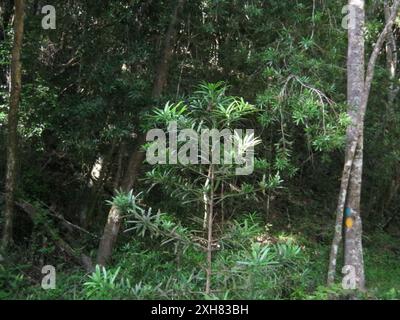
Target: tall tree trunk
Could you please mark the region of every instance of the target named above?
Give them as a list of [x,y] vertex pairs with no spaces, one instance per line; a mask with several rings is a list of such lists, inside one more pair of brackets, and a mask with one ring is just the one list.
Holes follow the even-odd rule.
[[[399,87],[395,79],[397,72],[397,59],[398,61],[397,47],[394,30],[390,30],[387,35],[385,47],[386,59],[386,66],[389,77],[390,84],[388,90],[386,108],[382,114],[382,125],[380,130],[376,130],[376,132],[371,140],[375,142],[383,141],[386,132],[391,132],[394,126],[396,126],[395,107],[395,99],[399,91]],[[368,212],[374,211],[379,214],[379,218],[375,213],[375,218],[384,221],[385,217],[384,213],[386,208],[390,203],[397,188],[397,169],[394,165],[394,170],[392,184],[388,189],[385,184],[379,184],[377,188],[379,195],[371,197],[368,206]],[[384,0],[384,8],[385,22],[388,23],[390,19],[391,9],[389,0]],[[376,210],[375,205],[379,205],[379,211]]]
[[15,0],[15,7],[14,30],[14,42],[12,51],[11,70],[11,84],[10,107],[8,115],[8,129],[7,152],[6,183],[5,187],[6,191],[5,202],[5,210],[4,225],[2,241],[2,247],[6,248],[12,240],[12,231],[14,211],[14,207],[17,167],[17,157],[18,137],[17,133],[18,121],[18,113],[20,101],[21,89],[21,53],[24,24],[24,0]]
[[[351,119],[351,124],[348,129],[347,134],[348,145],[351,145],[352,141],[358,140],[352,164],[345,209],[345,228],[344,233],[345,237],[344,248],[344,264],[355,267],[356,277],[356,284],[357,288],[364,289],[364,273],[361,242],[362,231],[361,227],[360,204],[362,178],[363,160],[363,125],[362,120],[359,116],[364,92],[365,72],[364,32],[363,32],[365,21],[365,5],[364,1],[354,0],[349,0],[349,6],[355,20],[354,25],[348,29],[348,46],[347,69],[347,101],[349,108],[348,113]],[[358,136],[358,128],[361,132]]]
[[[165,38],[164,47],[161,56],[160,63],[157,69],[157,74],[154,82],[152,94],[153,99],[158,99],[161,95],[162,91],[166,84],[169,66],[173,53],[173,44],[174,46],[177,31],[176,26],[179,13],[184,3],[184,0],[177,0],[169,25]],[[110,210],[104,231],[99,245],[97,261],[98,265],[105,265],[111,256],[114,245],[116,241],[121,223],[121,214],[117,207],[113,206]],[[145,152],[142,148],[145,142],[145,135],[140,133],[139,133],[136,145],[136,150],[132,154],[128,162],[128,166],[121,187],[122,191],[129,191],[134,186],[142,164],[145,158]]]
[[153,99],[158,99],[161,95],[164,88],[167,82],[167,78],[169,67],[170,62],[173,55],[173,44],[174,46],[177,31],[176,28],[179,13],[183,5],[185,0],[177,0],[177,3],[174,9],[167,32],[165,38],[164,47],[158,67],[157,71],[157,75],[154,82],[152,94]]
[[[389,74],[389,78],[391,82],[388,95],[388,116],[390,117],[393,110],[394,101],[396,97],[398,90],[398,86],[394,83],[397,70],[397,58],[398,60],[397,47],[395,37],[392,30],[387,34],[386,43],[386,59],[387,67]],[[384,5],[385,18],[385,22],[388,23],[390,19],[391,11],[390,5],[387,0],[385,0]]]
[[345,163],[342,176],[337,209],[335,231],[331,249],[328,274],[328,284],[333,284],[335,277],[337,256],[339,245],[342,239],[343,223],[343,215],[346,215],[345,226],[345,243],[344,247],[345,255],[345,264],[354,267],[356,272],[356,287],[362,291],[365,287],[362,247],[362,228],[360,212],[360,202],[363,159],[363,139],[364,119],[377,58],[388,33],[392,29],[400,4],[400,0],[395,0],[391,10],[391,14],[372,51],[366,73],[364,78],[364,47],[363,30],[365,15],[364,0],[349,0],[349,7],[355,20],[348,32],[349,39],[348,60],[348,96],[349,112],[352,122],[347,131],[347,143]]
[[[390,82],[390,86],[388,91],[387,106],[384,116],[384,124],[380,134],[384,135],[386,131],[391,132],[396,125],[395,108],[395,100],[399,91],[399,87],[396,81],[398,57],[397,51],[397,47],[394,30],[390,30],[387,35],[386,42],[386,64]],[[391,203],[398,190],[399,186],[398,182],[399,178],[398,172],[400,167],[396,164],[393,169],[393,176],[389,190],[386,191],[382,197],[380,209],[380,218],[385,220],[385,210]],[[391,10],[388,0],[384,0],[384,5],[385,21],[388,22],[390,18]]]

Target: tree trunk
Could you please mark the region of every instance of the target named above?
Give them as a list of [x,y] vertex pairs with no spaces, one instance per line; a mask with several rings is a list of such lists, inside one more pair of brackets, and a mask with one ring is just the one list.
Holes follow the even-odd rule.
[[[112,205],[108,217],[100,242],[98,252],[97,260],[97,264],[105,266],[108,260],[111,256],[114,245],[117,239],[121,223],[121,213],[118,208],[114,205]],[[140,166],[143,161],[146,153],[141,150],[136,152],[135,152],[129,161],[128,168],[126,173],[125,178],[121,184],[121,189],[124,191],[128,191],[133,185],[136,179],[138,170],[138,166]],[[144,141],[141,141],[141,137],[138,138],[138,143],[144,143]]]
[[[384,135],[386,131],[391,132],[396,124],[395,107],[395,100],[399,91],[399,87],[396,80],[398,59],[397,48],[394,30],[390,30],[387,35],[386,42],[386,60],[387,70],[389,74],[390,85],[388,95],[387,106],[384,119],[385,119],[382,131],[381,131]],[[387,191],[383,197],[381,207],[381,219],[385,220],[385,210],[390,204],[399,187],[398,182],[398,165],[395,165],[393,169],[393,179],[389,191]],[[390,21],[391,10],[388,0],[385,0],[384,4],[385,18],[386,23]]]
[[[356,286],[360,289],[364,289],[364,273],[361,242],[362,231],[361,227],[360,204],[362,176],[363,162],[363,125],[362,120],[359,116],[364,92],[365,75],[364,48],[364,35],[365,5],[364,1],[349,0],[350,10],[354,10],[355,23],[353,28],[348,28],[348,46],[347,69],[347,101],[349,108],[348,112],[351,119],[351,124],[348,129],[347,134],[347,139],[349,146],[353,140],[358,140],[352,164],[345,209],[345,227],[344,234],[345,238],[344,247],[344,264],[355,267],[356,277]],[[357,129],[361,130],[359,136]]]
[[[394,101],[396,97],[398,90],[398,86],[394,83],[397,70],[397,57],[398,59],[397,51],[397,47],[395,37],[392,30],[387,34],[386,43],[386,56],[387,68],[389,73],[389,77],[391,82],[388,95],[388,116],[391,117],[393,110]],[[385,19],[386,24],[390,21],[391,9],[389,5],[387,0],[384,3]]]
[[16,182],[18,137],[17,133],[18,121],[18,113],[20,101],[21,89],[21,53],[24,24],[24,0],[15,0],[15,7],[14,30],[14,42],[12,51],[11,70],[11,83],[10,106],[8,117],[8,129],[7,152],[6,182],[5,185],[6,193],[5,200],[5,210],[4,225],[2,241],[2,247],[6,248],[12,240],[12,231],[14,211],[15,192]]
[[[173,44],[175,43],[176,33],[176,25],[179,12],[183,5],[184,0],[178,0],[173,12],[166,35],[164,44],[164,48],[161,55],[160,63],[157,69],[157,75],[154,82],[152,94],[153,99],[158,99],[161,95],[162,91],[166,84],[169,65],[173,54]],[[121,222],[121,213],[114,205],[110,210],[104,232],[99,245],[97,263],[104,266],[111,256],[113,247],[117,238]],[[136,150],[132,154],[129,160],[127,170],[121,186],[121,189],[126,192],[130,190],[134,186],[142,164],[145,158],[145,152],[142,148],[145,142],[145,134],[139,133],[136,146]]]
[[171,18],[165,38],[164,47],[161,57],[159,65],[157,71],[157,76],[153,86],[152,97],[157,100],[161,95],[164,88],[167,82],[167,78],[169,67],[170,62],[173,54],[173,45],[175,41],[177,31],[176,26],[178,18],[179,13],[184,3],[184,0],[178,0]]
[[355,19],[353,26],[348,32],[349,43],[348,54],[348,96],[349,114],[352,122],[347,131],[347,143],[346,154],[336,215],[335,231],[331,249],[328,274],[328,284],[333,284],[335,276],[338,248],[342,238],[343,222],[343,217],[345,213],[345,243],[344,247],[345,255],[345,264],[353,266],[356,272],[356,288],[364,291],[365,285],[362,246],[362,226],[360,212],[360,202],[363,159],[363,139],[364,119],[377,58],[388,33],[392,29],[400,4],[400,0],[396,0],[391,9],[391,14],[384,28],[374,46],[368,65],[366,73],[364,78],[364,47],[363,30],[365,15],[364,0],[349,0],[349,7]]

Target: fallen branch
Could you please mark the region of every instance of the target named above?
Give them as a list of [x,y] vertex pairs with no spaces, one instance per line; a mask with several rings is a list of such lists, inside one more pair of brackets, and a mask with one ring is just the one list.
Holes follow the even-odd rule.
[[76,225],[69,221],[64,218],[63,215],[53,209],[54,208],[49,207],[44,203],[40,201],[39,202],[48,209],[50,215],[62,221],[63,225],[68,229],[73,228],[86,234],[90,235],[90,236],[95,238],[99,238],[97,235],[93,234],[80,226]]
[[[54,242],[62,251],[66,253],[78,263],[84,267],[87,272],[92,272],[94,268],[92,262],[90,258],[84,254],[81,254],[77,252],[64,240],[60,237],[58,233],[47,224],[43,224],[45,230],[50,236]],[[38,215],[37,209],[30,204],[26,202],[16,202],[15,205],[28,215],[33,222]]]

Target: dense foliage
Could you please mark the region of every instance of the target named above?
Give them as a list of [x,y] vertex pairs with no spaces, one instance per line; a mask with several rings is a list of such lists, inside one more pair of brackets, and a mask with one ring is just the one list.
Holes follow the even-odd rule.
[[[27,1],[22,56],[22,86],[19,126],[19,155],[16,209],[12,247],[0,257],[0,299],[342,299],[350,294],[338,282],[333,286],[326,286],[326,276],[346,141],[346,129],[350,122],[346,101],[346,72],[347,32],[342,26],[342,3],[326,0],[267,1],[261,0],[204,0],[184,1],[179,9],[175,0],[140,1],[136,0],[102,1],[88,0]],[[399,89],[398,75],[391,80],[383,49],[377,65],[365,122],[365,141],[362,204],[365,266],[368,292],[358,293],[360,298],[400,299],[400,228],[399,221],[400,153],[398,97],[390,101],[390,93]],[[151,164],[145,161],[131,190],[123,190],[131,155],[151,148],[151,142],[140,146],[139,137],[154,128],[166,129],[175,120],[179,129],[254,129],[255,134],[238,141],[243,150],[254,146],[254,171],[251,175],[235,176],[235,165],[170,164]],[[0,213],[3,209],[5,189],[7,118],[10,93],[8,84],[13,36],[11,16],[13,0],[1,2],[0,82]],[[83,269],[77,257],[84,253],[94,262],[109,210],[113,205],[121,212],[122,226],[110,261],[104,268],[94,263],[90,271]],[[367,1],[366,50],[368,55],[385,23],[382,1]],[[208,244],[207,207],[211,201],[213,210],[211,291],[206,293]],[[57,289],[44,291],[40,286],[43,265],[54,265],[57,271]],[[43,30],[41,6],[49,3],[56,8],[56,29]],[[160,96],[154,94],[155,80],[165,66],[163,60],[169,63]],[[169,59],[165,50],[168,36],[172,45]],[[397,23],[392,34],[399,37]],[[0,214],[0,226],[5,222]]]

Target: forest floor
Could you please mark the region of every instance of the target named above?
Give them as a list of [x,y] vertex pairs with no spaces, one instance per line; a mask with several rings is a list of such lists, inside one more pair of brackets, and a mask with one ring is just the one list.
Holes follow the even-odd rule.
[[[304,227],[295,229],[279,226],[254,228],[244,223],[237,223],[236,230],[245,237],[254,234],[259,234],[264,228],[263,239],[251,243],[243,242],[243,246],[228,246],[214,254],[214,291],[208,296],[203,293],[204,279],[204,253],[189,249],[181,255],[177,255],[169,248],[159,245],[159,241],[153,239],[149,242],[130,238],[123,238],[111,265],[104,271],[98,270],[91,275],[86,273],[79,268],[59,259],[54,261],[57,271],[56,288],[52,290],[43,290],[40,285],[42,276],[39,269],[32,266],[29,253],[25,253],[26,261],[20,261],[21,252],[0,263],[0,299],[193,299],[213,298],[218,299],[346,299],[346,292],[340,288],[340,275],[338,270],[338,285],[328,288],[324,286],[330,245],[329,228],[316,225],[311,230],[308,223],[295,223],[293,225]],[[400,299],[400,237],[377,231],[371,233],[366,231],[364,237],[364,255],[368,292],[360,296],[361,299]],[[42,249],[42,257],[50,256],[51,248]],[[38,262],[44,264],[45,258]]]

